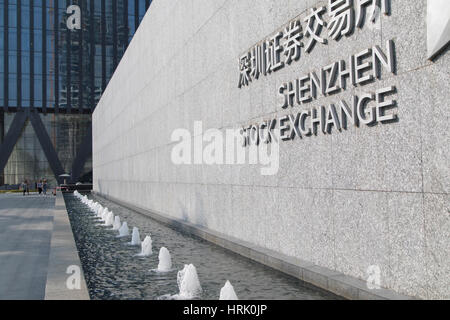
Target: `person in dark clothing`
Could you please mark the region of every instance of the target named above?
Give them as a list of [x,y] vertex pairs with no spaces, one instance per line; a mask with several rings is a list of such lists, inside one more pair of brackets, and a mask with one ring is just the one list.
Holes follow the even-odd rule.
[[47,191],[48,187],[47,180],[44,179],[43,182],[43,191],[44,195],[47,195]]
[[26,192],[26,188],[27,190],[26,185],[26,181],[23,181],[21,185],[21,186],[23,192],[23,196],[25,196]]
[[27,180],[26,180],[22,183],[23,195],[24,197],[27,192],[27,195],[29,195],[29,184]]
[[38,189],[39,196],[40,195],[42,194],[42,189],[43,183],[42,185],[42,180],[40,180],[37,185]]

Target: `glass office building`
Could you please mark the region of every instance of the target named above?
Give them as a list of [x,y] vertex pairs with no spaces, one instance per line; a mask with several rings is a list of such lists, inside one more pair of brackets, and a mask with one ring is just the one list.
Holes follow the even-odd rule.
[[46,178],[53,186],[61,174],[70,174],[72,182],[88,182],[92,174],[91,115],[152,0],[0,0],[0,186],[18,184],[25,180],[33,182]]

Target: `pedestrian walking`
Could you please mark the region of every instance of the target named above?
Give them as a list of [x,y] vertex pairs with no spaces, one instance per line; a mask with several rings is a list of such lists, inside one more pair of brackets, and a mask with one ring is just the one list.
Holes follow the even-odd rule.
[[21,188],[23,192],[23,196],[27,195],[26,194],[27,187],[26,186],[26,181],[24,180],[21,185]]
[[28,196],[30,192],[29,191],[29,184],[28,180],[24,180],[22,187],[23,189],[23,193],[24,197],[26,193]]
[[40,180],[37,185],[38,189],[38,194],[41,195],[43,190],[42,191],[43,183],[42,185],[42,180]]
[[44,195],[47,195],[48,184],[46,179],[44,179],[43,182],[43,191]]

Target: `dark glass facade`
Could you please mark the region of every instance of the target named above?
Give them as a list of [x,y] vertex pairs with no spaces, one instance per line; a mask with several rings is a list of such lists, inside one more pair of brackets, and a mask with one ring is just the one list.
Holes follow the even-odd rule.
[[33,181],[44,178],[55,184],[60,173],[71,173],[73,183],[92,172],[90,135],[91,115],[152,0],[0,0],[0,185],[15,185],[24,180]]

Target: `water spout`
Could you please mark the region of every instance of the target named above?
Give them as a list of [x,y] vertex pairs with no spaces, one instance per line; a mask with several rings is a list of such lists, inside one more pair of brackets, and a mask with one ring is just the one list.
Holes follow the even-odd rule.
[[102,211],[103,209],[103,207],[98,203],[97,203],[94,208],[93,210],[97,217],[98,215],[101,209]]
[[152,240],[150,236],[146,236],[146,237],[142,243],[141,246],[141,253],[137,256],[146,257],[152,255]]
[[113,225],[113,229],[114,231],[118,231],[120,229],[121,225],[121,221],[119,216],[115,216],[115,219]]
[[132,233],[132,238],[131,245],[136,246],[137,246],[141,245],[141,241],[139,231],[137,227],[134,227]]
[[157,272],[168,272],[172,270],[172,265],[171,256],[168,250],[164,247],[163,246],[160,250],[159,255],[159,263],[158,267]]
[[103,217],[105,213],[105,211],[106,213],[108,209],[105,207],[101,207],[103,208],[99,210],[97,216],[99,217],[97,218],[103,219]]
[[123,223],[119,230],[119,237],[124,237],[129,236],[129,229],[127,223],[128,222],[123,222]]
[[182,299],[193,299],[197,297],[201,294],[202,290],[196,269],[194,265],[190,264],[191,265],[185,265],[183,270],[178,272],[177,279],[178,285],[180,292],[177,298]]
[[104,221],[106,221],[106,218],[109,212],[108,208],[104,208],[102,212],[101,213],[101,214],[100,218]]
[[105,224],[103,225],[108,226],[113,226],[114,222],[114,216],[113,212],[108,212],[108,215],[107,213],[105,220]]
[[226,281],[226,282],[225,286],[221,289],[220,293],[220,297],[219,300],[238,300],[238,298],[235,292],[233,287],[229,281]]

